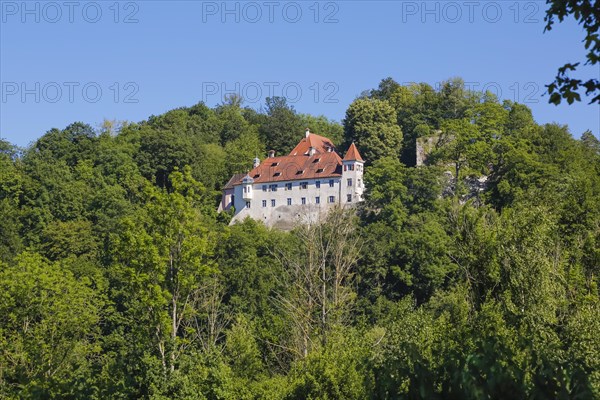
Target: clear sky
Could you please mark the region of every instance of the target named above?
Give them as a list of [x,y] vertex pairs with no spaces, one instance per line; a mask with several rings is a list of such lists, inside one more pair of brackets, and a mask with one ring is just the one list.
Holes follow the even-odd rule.
[[[487,88],[505,98],[528,104],[538,123],[557,122],[568,125],[576,138],[588,128],[598,137],[600,129],[600,108],[583,102],[576,105],[548,105],[544,87],[566,61],[584,61],[583,30],[573,22],[560,24],[552,31],[543,34],[545,3],[541,1],[260,1],[107,1],[87,2],[69,1],[45,2],[0,1],[0,79],[2,86],[0,105],[0,137],[24,147],[53,127],[62,128],[77,120],[97,126],[104,118],[135,121],[178,107],[192,105],[202,100],[212,107],[228,92],[241,92],[250,107],[259,108],[268,95],[285,95],[299,112],[324,115],[340,122],[349,103],[364,90],[375,88],[381,79],[390,76],[399,82],[426,82],[433,85],[459,75],[474,89]],[[585,77],[600,76],[600,68],[587,68]]]

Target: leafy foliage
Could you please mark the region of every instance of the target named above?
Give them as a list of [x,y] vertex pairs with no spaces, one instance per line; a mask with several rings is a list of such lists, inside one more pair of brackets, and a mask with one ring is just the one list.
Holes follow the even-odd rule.
[[[243,101],[235,95],[213,109],[201,103],[133,123],[106,123],[98,132],[82,122],[49,131],[26,150],[0,140],[0,398],[131,399],[379,399],[600,398],[599,290],[600,262],[600,141],[587,131],[575,140],[565,125],[537,125],[526,106],[468,90],[460,78],[449,79],[436,89],[424,83],[401,85],[388,78],[349,106],[343,124],[297,112],[282,98],[269,99],[264,112],[243,107]],[[366,198],[355,211],[336,210],[318,224],[297,227],[291,232],[276,231],[250,219],[228,226],[229,218],[216,213],[220,190],[233,173],[244,172],[270,148],[285,153],[303,136],[306,127],[344,147],[355,141],[369,165],[365,170]],[[415,151],[430,143],[418,165]]]
[[[586,35],[583,41],[587,51],[585,65],[595,65],[600,62],[600,37],[598,32],[600,28],[600,8],[597,1],[589,0],[547,0],[548,7],[545,18],[546,24],[545,30],[551,31],[557,19],[560,23],[572,15],[578,23],[582,25]],[[571,78],[568,72],[574,72],[580,66],[580,62],[575,63],[567,63],[559,69],[554,81],[547,86],[550,95],[549,102],[558,105],[564,98],[570,104],[576,101],[581,101],[581,95],[579,91],[581,87],[585,88],[585,96],[593,96],[589,104],[600,103],[600,79],[592,78],[587,80]]]

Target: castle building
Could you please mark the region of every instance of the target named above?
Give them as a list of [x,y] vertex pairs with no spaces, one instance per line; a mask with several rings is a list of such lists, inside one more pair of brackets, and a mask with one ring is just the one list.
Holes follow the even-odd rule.
[[287,156],[275,156],[275,151],[270,151],[268,157],[262,161],[255,159],[253,169],[246,174],[237,174],[232,177],[223,189],[223,193],[219,211],[225,211],[234,208],[234,214],[231,224],[249,217],[263,222],[268,226],[289,229],[299,222],[308,222],[320,220],[333,206],[350,207],[363,200],[364,183],[363,179],[364,161],[353,143],[342,160],[330,139],[311,133],[307,128],[305,136]]

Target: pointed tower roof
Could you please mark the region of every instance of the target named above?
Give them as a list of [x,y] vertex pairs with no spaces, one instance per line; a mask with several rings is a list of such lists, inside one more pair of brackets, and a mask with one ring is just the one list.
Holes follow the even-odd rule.
[[345,156],[342,161],[360,161],[364,162],[354,143],[352,143],[347,151]]

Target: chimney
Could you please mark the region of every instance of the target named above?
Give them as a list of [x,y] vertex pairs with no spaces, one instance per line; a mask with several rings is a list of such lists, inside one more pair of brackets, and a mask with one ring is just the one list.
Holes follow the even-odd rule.
[[310,133],[309,128],[306,128],[305,133],[305,137],[308,138]]
[[316,152],[316,151],[315,147],[311,146],[309,148],[309,153],[308,151],[309,156],[311,156],[315,154]]
[[275,156],[275,150],[271,150],[267,153],[269,154],[269,158],[274,158]]
[[254,157],[253,166],[254,168],[258,167],[260,164],[260,160],[257,156],[255,159]]

